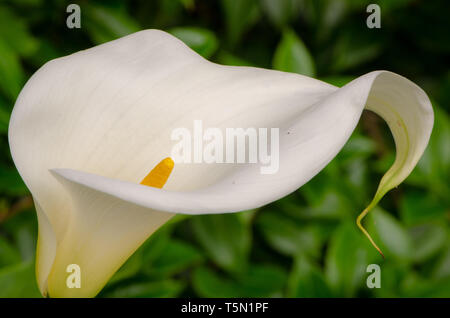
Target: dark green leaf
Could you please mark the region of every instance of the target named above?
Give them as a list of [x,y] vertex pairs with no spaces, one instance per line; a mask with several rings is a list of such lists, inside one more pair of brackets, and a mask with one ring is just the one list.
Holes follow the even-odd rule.
[[238,66],[256,66],[249,62],[226,51],[220,51],[218,54],[217,58],[217,62],[221,64],[227,65]]
[[317,265],[312,264],[304,255],[296,257],[292,271],[289,280],[289,290],[288,297],[333,297],[332,292],[328,286],[324,276]]
[[286,27],[290,21],[298,16],[300,12],[301,1],[297,0],[275,0],[277,1],[269,0],[262,0],[261,3],[262,8],[271,21],[275,25],[280,28]]
[[394,257],[401,261],[411,261],[413,254],[413,242],[407,231],[401,223],[388,213],[379,208],[375,208],[370,214],[366,221],[367,227],[374,240],[379,243],[379,246],[387,258]]
[[432,188],[434,194],[438,195],[441,202],[446,203],[448,207],[449,201],[448,195],[450,188],[448,180],[450,180],[450,143],[448,142],[450,139],[450,120],[447,114],[435,105],[434,109],[435,113],[435,119],[434,126],[428,147],[416,167],[406,181],[411,184],[422,187]]
[[432,276],[435,280],[439,280],[443,278],[447,278],[450,277],[450,248],[449,241],[447,238],[447,246],[435,264],[435,266],[432,271]]
[[143,263],[146,264],[151,263],[161,255],[166,248],[170,240],[170,235],[173,229],[173,228],[170,224],[166,224],[154,233],[150,237],[139,249],[142,250],[143,258]]
[[348,34],[340,38],[335,48],[333,65],[332,69],[336,72],[341,72],[350,69],[374,59],[379,55],[381,51],[381,47],[379,43],[367,43],[367,40],[358,40]]
[[308,254],[317,255],[321,245],[321,238],[317,228],[309,226],[300,226],[299,222],[286,217],[274,211],[269,213],[265,212],[258,216],[257,225],[259,229],[269,244],[276,250],[287,255],[298,255],[300,252]]
[[40,293],[38,289],[36,281],[34,265],[31,261],[26,263],[22,263],[6,267],[0,269],[0,297],[10,298],[17,297],[41,297]]
[[108,282],[108,285],[111,284],[127,279],[134,276],[135,275],[139,272],[142,266],[143,262],[143,251],[142,249],[138,249],[121,267],[113,276]]
[[83,13],[86,18],[82,20],[82,28],[85,28],[94,42],[98,44],[113,40],[126,35],[139,31],[139,27],[135,20],[130,17],[125,11],[104,6],[96,5],[92,4],[88,5],[83,5]]
[[0,79],[2,79],[0,83],[0,90],[4,92],[11,100],[15,100],[23,84],[24,80],[24,74],[19,59],[18,55],[0,38]]
[[225,278],[220,276],[211,269],[207,267],[199,267],[194,271],[192,280],[192,284],[195,291],[200,297],[225,297],[223,298],[231,297],[235,297],[239,294],[239,290],[236,284],[230,279]]
[[341,87],[345,85],[354,79],[354,77],[348,76],[332,76],[328,77],[322,78],[322,80],[332,85],[339,87]]
[[29,56],[33,54],[36,50],[38,46],[38,41],[32,36],[28,30],[27,25],[23,19],[16,15],[10,10],[8,10],[4,7],[0,7],[0,37],[13,51],[22,56]]
[[15,168],[7,168],[3,166],[0,166],[0,193],[4,193],[14,195],[24,195],[28,193],[28,190],[25,185],[20,176]]
[[373,257],[373,248],[367,243],[365,238],[359,231],[354,223],[345,223],[340,226],[331,239],[329,248],[328,248],[325,261],[325,271],[328,282],[332,288],[334,293],[342,297],[347,297],[354,296],[358,289],[365,285],[366,279],[366,269]]
[[1,105],[1,102],[0,104],[0,134],[4,134],[7,133],[10,116],[10,112]]
[[281,296],[281,292],[286,282],[286,273],[280,269],[276,267],[266,265],[250,266],[248,272],[236,279],[225,277],[217,273],[206,267],[200,267],[194,272],[193,279],[193,286],[198,294],[202,297],[272,297]]
[[259,8],[257,5],[257,1],[253,0],[221,0],[222,9],[225,17],[225,21],[227,30],[227,36],[229,43],[233,46],[237,44],[240,40],[243,34],[250,26],[256,22],[259,17]]
[[406,277],[402,285],[403,293],[402,297],[413,297],[450,298],[450,277],[445,278],[437,281],[431,281],[420,276],[413,272],[411,272],[407,278]]
[[291,29],[286,29],[283,33],[282,39],[276,49],[273,61],[273,68],[282,71],[298,73],[308,76],[315,76],[315,67],[313,59],[307,48],[299,37]]
[[250,266],[248,272],[241,276],[237,281],[238,286],[241,291],[240,294],[244,297],[280,297],[283,289],[284,289],[287,279],[287,274],[281,268],[271,265],[258,264]]
[[166,246],[158,258],[151,263],[146,265],[144,269],[147,273],[156,277],[160,277],[173,275],[185,270],[189,267],[202,261],[204,256],[193,246],[180,240],[174,240],[172,239]]
[[381,277],[380,288],[373,289],[373,291],[377,297],[401,297],[402,295],[401,286],[407,274],[410,269],[406,266],[393,262],[389,259],[392,262],[387,262],[380,267],[381,271]]
[[424,193],[424,191],[411,190],[402,197],[400,209],[402,220],[409,225],[415,225],[434,220],[441,220],[447,213],[448,208],[445,203],[439,200],[432,194],[428,193]]
[[214,33],[206,29],[199,28],[195,27],[178,27],[170,30],[169,32],[181,40],[192,49],[204,57],[207,58],[211,57],[214,54],[218,47],[218,41]]
[[240,217],[235,214],[224,214],[220,215],[212,215],[196,216],[191,219],[195,236],[200,244],[215,263],[222,268],[233,273],[238,273],[245,270],[251,242],[251,236],[250,229]]
[[155,282],[149,282],[135,283],[124,286],[121,286],[118,288],[108,292],[103,295],[104,297],[131,298],[166,298],[177,297],[181,293],[184,288],[184,284],[182,282],[173,280],[165,280],[167,281]]
[[21,258],[20,254],[17,249],[4,238],[0,236],[0,268],[4,266],[12,265],[21,262]]
[[448,238],[447,230],[445,225],[441,224],[424,224],[424,225],[413,227],[410,231],[413,241],[414,249],[413,258],[415,262],[422,262],[427,260],[431,257],[435,255],[441,250],[442,250]]

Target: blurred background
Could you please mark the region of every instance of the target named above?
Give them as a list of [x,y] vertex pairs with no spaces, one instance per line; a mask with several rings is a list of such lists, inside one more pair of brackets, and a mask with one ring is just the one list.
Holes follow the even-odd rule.
[[[383,174],[394,160],[395,146],[386,124],[374,114],[365,112],[357,129],[337,158],[310,182],[286,198],[260,209],[236,214],[176,218],[153,235],[112,278],[99,297],[175,297],[179,296],[228,297],[450,297],[450,141],[449,107],[450,101],[450,29],[448,1],[402,0],[226,0],[220,1],[198,0],[70,1],[44,0],[0,0],[0,297],[40,297],[35,280],[34,263],[37,228],[36,216],[30,195],[17,172],[10,157],[7,135],[9,116],[17,96],[27,79],[47,61],[147,28],[158,28],[172,33],[206,58],[221,64],[255,66],[299,73],[318,78],[339,86],[371,70],[386,69],[407,77],[423,88],[432,99],[436,120],[429,147],[411,176],[400,186],[386,195],[378,207],[365,220],[365,225],[386,255],[384,261],[356,227],[354,220],[370,201]],[[372,263],[381,265],[381,289],[369,289],[366,285],[366,266]],[[68,3],[78,3],[81,8],[81,29],[69,29],[66,25]],[[368,29],[366,6],[375,2],[381,6],[381,29]]]

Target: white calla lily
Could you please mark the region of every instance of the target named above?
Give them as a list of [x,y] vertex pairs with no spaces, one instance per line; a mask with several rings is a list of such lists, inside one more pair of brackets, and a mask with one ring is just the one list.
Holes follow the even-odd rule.
[[[383,178],[371,207],[376,204],[387,191],[401,183],[413,169],[427,145],[433,124],[433,112],[428,98],[420,88],[401,76],[385,71],[376,71],[360,77],[340,88],[301,75],[248,67],[233,67],[214,64],[202,58],[177,39],[162,31],[145,30],[99,46],[48,62],[31,77],[20,94],[13,111],[9,129],[9,141],[14,162],[34,198],[39,222],[39,233],[37,259],[37,279],[42,294],[54,297],[94,297],[113,274],[140,245],[175,213],[195,214],[236,212],[262,206],[293,192],[309,180],[328,164],[345,144],[358,122],[364,108],[374,111],[387,121],[395,140],[397,151],[396,162]],[[259,164],[177,164],[163,190],[138,184],[158,162],[170,155],[173,142],[170,138],[171,131],[178,127],[190,127],[197,118],[210,127],[280,127],[280,168],[276,174],[260,174]],[[81,288],[67,288],[68,264],[78,264],[81,269]]]

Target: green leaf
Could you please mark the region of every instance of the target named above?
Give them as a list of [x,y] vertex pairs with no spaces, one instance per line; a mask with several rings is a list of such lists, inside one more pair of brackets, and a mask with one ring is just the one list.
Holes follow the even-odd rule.
[[302,253],[313,255],[317,255],[320,250],[321,244],[321,237],[316,227],[308,226],[301,226],[295,221],[274,211],[271,213],[265,212],[260,214],[256,220],[258,228],[262,233],[267,242],[277,251],[290,256]]
[[388,213],[379,208],[374,208],[365,224],[368,224],[368,232],[372,234],[374,241],[379,243],[379,246],[387,258],[394,257],[400,261],[405,261],[407,262],[412,259],[413,251],[413,244],[411,238],[406,230],[401,223]]
[[181,272],[191,266],[197,264],[203,260],[203,256],[200,251],[190,244],[187,243],[180,240],[176,240],[172,239],[165,248],[156,260],[144,267],[144,271],[149,274],[156,277],[170,276]]
[[196,293],[201,297],[217,297],[221,298],[236,297],[239,293],[238,286],[231,279],[222,277],[216,273],[211,269],[207,267],[199,267],[194,270],[192,281],[192,285]]
[[[195,8],[195,0],[178,0],[186,9],[191,10]],[[169,0],[172,2],[174,1]]]
[[[415,1],[413,0],[380,0],[376,3],[378,3],[384,12],[384,10],[389,11],[390,11],[401,8],[404,8],[410,5]],[[367,5],[373,2],[370,0],[366,0],[367,4]]]
[[173,229],[172,225],[167,223],[159,229],[153,234],[150,237],[139,249],[142,250],[143,258],[143,264],[151,263],[161,255],[164,251],[169,243],[171,233]]
[[322,272],[320,270],[317,265],[312,264],[305,256],[302,255],[295,258],[295,260],[289,280],[289,286],[288,297],[333,297],[332,292],[329,287]]
[[123,10],[98,5],[88,4],[83,4],[83,14],[85,18],[82,21],[82,28],[85,28],[93,41],[97,44],[99,44],[113,40],[138,31],[140,30],[139,25]]
[[325,260],[325,272],[328,282],[334,293],[337,297],[349,297],[354,296],[359,288],[365,284],[366,276],[366,270],[367,266],[373,258],[374,253],[372,248],[366,240],[364,236],[360,234],[354,222],[342,224],[336,231],[330,241]]
[[7,133],[10,116],[10,111],[6,109],[5,108],[1,103],[1,100],[0,102],[0,134],[4,134]]
[[206,267],[200,267],[196,269],[193,275],[193,286],[196,292],[202,297],[277,297],[281,296],[281,292],[285,285],[287,276],[285,272],[277,267],[266,265],[255,265],[250,267],[248,272],[239,277],[239,279],[232,279],[221,275]]
[[10,218],[5,222],[1,224],[3,229],[12,237],[12,241],[20,254],[22,261],[30,261],[34,259],[36,250],[37,238],[38,233],[37,228],[37,219],[36,214],[34,208],[26,208],[15,213],[17,214]]
[[251,235],[249,226],[236,214],[223,214],[221,215],[210,215],[196,216],[191,219],[195,237],[208,254],[212,261],[225,270],[234,273],[239,273],[246,269],[251,240]]
[[142,266],[143,262],[143,251],[142,249],[138,249],[121,267],[113,276],[108,282],[107,286],[135,276],[140,270]]
[[450,243],[448,239],[447,241],[447,245],[446,249],[442,252],[440,257],[439,258],[435,263],[435,265],[432,271],[432,278],[436,280],[440,280],[441,279],[450,277]]
[[166,298],[177,297],[181,293],[185,286],[185,284],[179,281],[173,280],[164,280],[166,281],[154,282],[150,282],[134,283],[116,288],[101,295],[102,297],[113,298]]
[[423,188],[431,188],[434,194],[438,195],[440,201],[446,203],[447,207],[450,202],[448,195],[450,188],[448,180],[450,179],[450,143],[447,141],[450,140],[450,120],[447,114],[434,103],[435,120],[433,129],[428,146],[416,167],[411,174],[406,180],[406,182]]
[[413,258],[415,262],[423,262],[427,260],[441,251],[445,245],[448,238],[446,226],[442,224],[424,224],[424,225],[413,227],[415,228],[410,229],[411,237],[412,235],[414,249]]
[[344,161],[347,160],[353,160],[356,158],[361,158],[365,159],[374,154],[376,150],[376,145],[374,141],[369,137],[358,134],[353,134],[343,148],[339,153],[336,159]]
[[403,221],[408,225],[416,225],[435,220],[442,220],[447,215],[448,206],[432,193],[428,192],[413,190],[407,191],[401,199],[400,210],[400,214]]
[[2,166],[0,166],[0,193],[3,193],[11,195],[23,195],[28,194],[28,190],[21,178],[16,169]]
[[313,77],[316,75],[314,62],[312,57],[308,50],[300,38],[290,29],[286,29],[283,33],[282,39],[276,49],[273,60],[273,68],[277,70],[297,73]]
[[27,262],[14,265],[0,269],[0,297],[7,298],[14,298],[18,297],[23,298],[23,297],[32,298],[41,297],[40,293],[38,289],[36,281],[35,274],[34,264],[31,262]]
[[[324,0],[314,1],[312,6],[314,10],[309,18],[313,20],[315,32],[316,41],[321,43],[325,43],[329,45],[330,39],[334,32],[340,25],[348,13],[349,9],[349,4],[355,1],[346,1]],[[363,12],[364,9],[360,9],[359,12]]]
[[37,235],[35,225],[36,224],[24,223],[17,231],[15,234],[15,237],[19,251],[23,260],[28,261],[34,259],[36,250],[36,239]]
[[370,42],[366,39],[361,40],[355,39],[355,37],[347,33],[339,39],[334,49],[334,58],[332,68],[333,72],[342,72],[356,67],[360,65],[368,62],[374,59],[381,54],[381,44],[374,42]]
[[36,50],[38,46],[38,42],[31,34],[28,30],[27,25],[24,20],[14,14],[12,10],[8,10],[8,9],[4,7],[0,7],[0,38],[15,52],[21,56],[31,56]]
[[369,186],[370,182],[370,175],[369,168],[366,163],[364,159],[354,156],[346,162],[343,167],[345,171],[347,179],[346,185],[348,185],[347,190],[348,190],[347,195],[348,198],[353,197],[358,199],[353,201],[363,203],[367,202],[369,198],[368,193]]
[[[345,178],[340,171],[337,160],[329,164],[322,172],[302,187],[299,191],[306,200],[307,205],[302,211],[302,215],[307,215],[312,219],[337,220],[353,216],[351,213],[357,207],[353,207],[358,198],[350,190],[346,191],[346,187]],[[348,191],[351,193],[352,200],[349,199]]]
[[225,19],[227,34],[227,38],[231,46],[235,46],[240,40],[244,32],[248,30],[259,18],[260,15],[259,8],[257,5],[257,1],[253,0],[221,0],[222,10]]
[[328,77],[321,78],[321,80],[326,82],[332,85],[339,87],[341,87],[345,85],[354,79],[356,78],[352,76],[330,76]]
[[15,264],[21,262],[21,258],[20,254],[15,247],[11,244],[4,238],[0,236],[0,268],[9,265]]
[[23,84],[25,76],[20,63],[18,55],[4,42],[2,38],[0,38],[0,90],[4,92],[6,96],[12,100],[15,100]]
[[287,281],[287,275],[284,270],[276,266],[271,265],[257,264],[259,265],[254,264],[249,268],[248,272],[241,276],[237,281],[240,290],[241,290],[240,294],[244,297],[280,297]]
[[26,60],[36,68],[40,67],[47,62],[53,59],[60,57],[65,54],[62,49],[50,41],[46,39],[41,39],[35,53]]
[[3,0],[3,2],[10,2],[20,6],[27,6],[31,8],[34,8],[40,5],[41,5],[44,0],[7,0]]
[[406,276],[410,270],[408,266],[401,265],[397,263],[390,260],[392,262],[387,262],[381,266],[381,288],[372,289],[376,297],[389,297],[389,298],[402,296],[401,286]]
[[434,298],[450,298],[450,277],[445,278],[438,281],[430,281],[429,279],[425,279],[414,272],[410,272],[408,277],[404,281],[402,285],[402,297],[411,297]]
[[255,66],[254,64],[246,60],[236,56],[226,51],[222,50],[218,52],[217,61],[220,64],[235,66]]
[[262,8],[264,12],[269,18],[272,23],[279,28],[282,28],[287,26],[291,20],[298,16],[300,12],[301,1],[297,0],[275,0],[277,1],[269,0],[263,0],[260,2]]
[[206,29],[195,27],[177,27],[169,30],[170,33],[182,41],[192,49],[204,57],[207,58],[211,57],[214,54],[218,47],[218,41],[214,33]]

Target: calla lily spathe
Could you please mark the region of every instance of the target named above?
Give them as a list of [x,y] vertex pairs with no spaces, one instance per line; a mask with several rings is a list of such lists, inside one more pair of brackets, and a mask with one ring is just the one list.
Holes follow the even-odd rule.
[[[375,205],[387,191],[401,183],[413,169],[427,145],[433,124],[433,111],[427,95],[417,86],[403,77],[387,71],[370,72],[339,88],[301,75],[249,67],[236,67],[217,65],[202,58],[173,36],[159,30],[146,30],[47,63],[31,77],[19,95],[12,114],[9,130],[9,141],[14,162],[34,198],[39,224],[37,260],[37,280],[42,294],[54,297],[94,297],[113,274],[149,236],[176,213],[194,214],[235,212],[259,207],[278,199],[298,189],[328,164],[345,144],[358,122],[364,108],[372,110],[386,120],[394,136],[397,152],[395,163],[383,178],[371,206]],[[138,184],[156,164],[172,153],[171,131],[178,127],[190,127],[195,119],[201,119],[209,127],[280,127],[280,168],[277,174],[260,174],[259,164],[177,164],[163,190]],[[67,269],[68,264],[78,264],[82,271],[81,288],[66,288]]]

